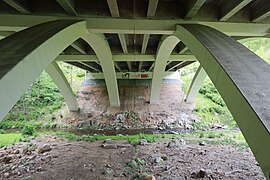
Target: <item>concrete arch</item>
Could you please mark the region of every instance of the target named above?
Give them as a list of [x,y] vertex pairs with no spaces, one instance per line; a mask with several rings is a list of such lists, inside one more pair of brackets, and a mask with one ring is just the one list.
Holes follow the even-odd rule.
[[[20,97],[31,84],[34,80],[65,48],[77,39],[88,32],[86,28],[86,22],[80,21],[53,21],[34,26],[14,34],[0,41],[0,93],[1,91],[0,98],[1,98],[0,105],[1,107],[0,116],[1,121],[8,112]],[[77,106],[72,104],[67,104],[72,110],[76,110]],[[65,99],[68,96],[64,95]]]
[[66,78],[64,74],[58,65],[54,60],[46,69],[46,72],[49,74],[53,81],[57,86],[63,96],[68,107],[70,111],[78,111],[79,107],[78,104],[71,87]]
[[188,47],[198,60],[222,96],[232,114],[245,137],[267,179],[269,179],[270,165],[270,148],[269,144],[270,140],[270,105],[269,107],[270,99],[270,82],[268,79],[270,76],[270,66],[255,54],[235,40],[216,30],[202,25],[178,25],[174,36],[178,37]]
[[109,46],[104,35],[102,34],[97,34],[89,33],[81,37],[93,48],[100,62],[102,68],[109,97],[110,103],[112,107],[119,107],[120,105],[119,95],[117,82],[116,77],[116,73],[114,67],[114,63],[112,58],[112,54]]
[[187,103],[191,103],[195,101],[196,96],[199,91],[200,88],[203,82],[207,76],[207,75],[205,71],[201,65],[200,65],[197,70],[194,76],[190,86],[185,100]]
[[151,89],[150,100],[150,104],[158,104],[159,102],[160,91],[163,77],[164,77],[165,73],[166,64],[168,60],[170,55],[174,48],[180,41],[176,36],[163,36],[159,44],[156,57],[154,69],[153,74]]

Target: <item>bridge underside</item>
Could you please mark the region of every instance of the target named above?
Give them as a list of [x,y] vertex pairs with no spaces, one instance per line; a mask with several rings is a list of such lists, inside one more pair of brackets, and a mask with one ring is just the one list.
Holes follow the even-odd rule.
[[[165,75],[178,70],[196,61],[201,64],[190,87],[186,101],[192,101],[207,73],[219,91],[238,124],[257,159],[267,179],[269,179],[270,165],[270,143],[270,100],[269,96],[270,88],[270,66],[256,55],[235,40],[253,37],[269,37],[270,21],[270,4],[265,0],[240,0],[234,1],[212,0],[204,0],[180,1],[176,0],[122,1],[118,0],[90,1],[57,0],[44,3],[31,0],[25,1],[5,0],[0,2],[0,35],[2,39],[0,43],[0,108],[0,119],[2,120],[26,89],[44,69],[48,72],[62,93],[70,110],[75,111],[79,108],[71,88],[56,62],[62,61],[86,70],[96,77],[105,79],[111,107],[120,107],[117,78],[129,74],[126,78],[152,79],[150,99],[151,104],[159,104],[160,89],[162,80]],[[175,7],[179,6],[180,10],[174,11]],[[47,7],[47,11],[43,10],[42,6]]]

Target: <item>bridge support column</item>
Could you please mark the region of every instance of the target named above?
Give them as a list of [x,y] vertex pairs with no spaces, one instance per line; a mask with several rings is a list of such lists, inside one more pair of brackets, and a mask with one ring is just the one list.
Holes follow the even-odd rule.
[[198,93],[201,86],[207,75],[202,66],[200,65],[197,70],[195,75],[194,76],[188,91],[185,101],[189,103],[191,103],[195,101],[195,98],[197,94]]
[[158,48],[155,64],[153,74],[151,89],[150,102],[150,104],[157,104],[159,103],[160,91],[162,83],[162,80],[164,76],[165,72],[166,65],[170,55],[174,48],[180,41],[179,39],[174,36],[163,36]]
[[216,30],[206,26],[200,25],[178,25],[175,34],[190,50],[195,56],[202,66],[218,90],[236,121],[258,162],[267,179],[270,180],[270,145],[269,147],[270,139],[270,83],[269,79],[270,75],[270,65],[255,54],[232,38]]
[[65,76],[62,71],[59,67],[56,62],[53,62],[46,68],[46,72],[49,74],[53,81],[57,86],[63,96],[70,111],[78,111],[79,109],[79,107],[73,92]]
[[117,82],[113,59],[112,58],[112,54],[109,46],[104,35],[100,34],[87,33],[86,35],[82,37],[93,49],[95,52],[100,62],[104,76],[105,82],[107,87],[108,95],[109,95],[110,105],[113,107],[119,107],[120,105],[119,95]]
[[5,38],[0,41],[0,116],[0,120],[2,120],[8,112],[21,96],[33,82],[38,75],[67,47],[76,40],[87,33],[86,22],[82,21],[58,20],[37,25],[16,33]]

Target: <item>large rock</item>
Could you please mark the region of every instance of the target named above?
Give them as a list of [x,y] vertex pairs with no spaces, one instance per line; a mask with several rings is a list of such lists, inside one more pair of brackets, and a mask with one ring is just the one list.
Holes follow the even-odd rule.
[[126,119],[124,113],[116,113],[115,116],[115,120],[120,123],[126,122],[125,121]]
[[186,145],[186,142],[182,139],[173,139],[168,143],[167,147],[170,148],[177,148],[182,147]]
[[46,152],[51,151],[52,148],[51,147],[49,144],[45,144],[40,148],[38,149],[38,153],[42,153],[41,154]]

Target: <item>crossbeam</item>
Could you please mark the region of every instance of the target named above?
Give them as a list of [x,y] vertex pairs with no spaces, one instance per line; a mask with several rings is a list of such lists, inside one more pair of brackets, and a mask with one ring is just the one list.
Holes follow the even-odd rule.
[[135,34],[165,34],[172,35],[175,31],[175,26],[178,24],[200,24],[208,26],[218,30],[230,36],[241,36],[245,37],[256,36],[265,36],[269,34],[269,24],[257,23],[243,23],[221,22],[197,21],[192,21],[184,20],[186,21],[172,20],[158,20],[140,19],[136,19],[128,20],[130,19],[112,18],[90,18],[58,16],[38,16],[16,15],[0,14],[0,31],[18,31],[37,24],[45,22],[52,21],[60,19],[79,20],[83,19],[87,21],[87,25],[90,32],[95,33],[112,33]]
[[[118,55],[113,55],[113,60],[114,62],[125,61],[155,61],[156,57],[155,55],[147,55],[135,54],[137,55],[131,54],[124,54],[120,55],[116,54]],[[56,61],[65,61],[69,62],[80,61],[90,61],[88,62],[94,61],[92,62],[98,61],[98,59],[96,55],[72,55],[60,54],[56,59]],[[179,54],[175,55],[170,55],[169,57],[169,61],[195,61],[196,59],[194,55],[190,55]]]

